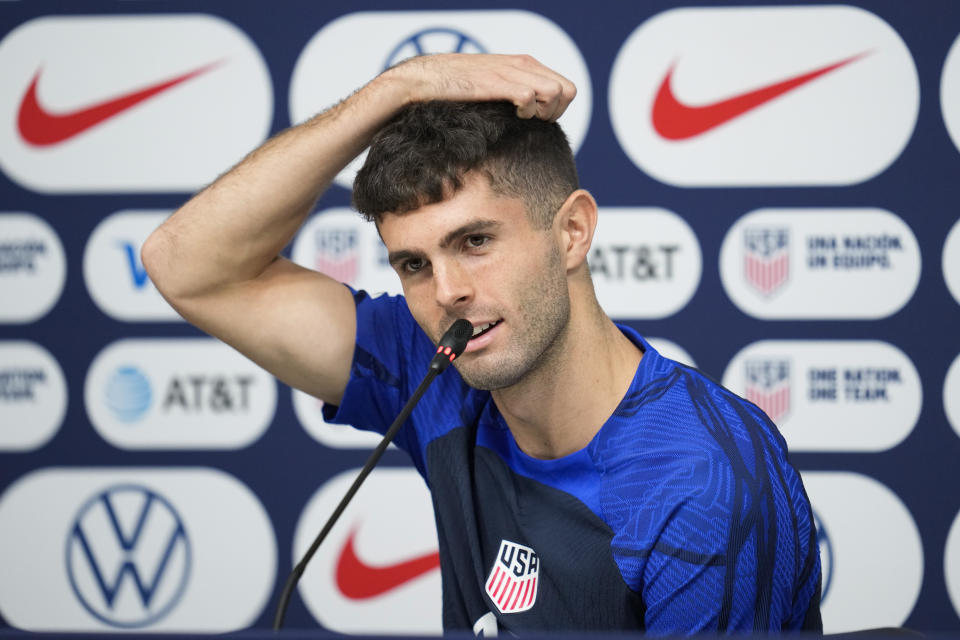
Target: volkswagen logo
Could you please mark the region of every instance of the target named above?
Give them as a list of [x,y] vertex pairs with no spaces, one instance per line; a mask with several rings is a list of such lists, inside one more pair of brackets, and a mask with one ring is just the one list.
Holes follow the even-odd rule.
[[408,58],[419,55],[438,53],[486,53],[487,49],[471,36],[455,29],[440,27],[422,29],[402,40],[389,54],[384,65],[384,70]]
[[181,518],[169,501],[148,487],[131,484],[113,486],[91,497],[77,512],[67,538],[66,563],[70,584],[78,600],[91,615],[108,625],[124,628],[145,627],[163,618],[175,607],[183,595],[189,578],[191,563],[190,543]]

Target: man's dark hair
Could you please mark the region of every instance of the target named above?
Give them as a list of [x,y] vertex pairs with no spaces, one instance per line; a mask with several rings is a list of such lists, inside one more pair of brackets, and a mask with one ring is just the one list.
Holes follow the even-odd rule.
[[434,101],[413,104],[402,110],[375,135],[365,163],[355,179],[353,197],[354,207],[368,219],[378,221],[385,212],[402,214],[428,204],[440,202],[460,189],[466,172],[477,171],[486,175],[495,195],[522,198],[534,227],[549,228],[556,212],[570,193],[579,187],[573,155],[566,137],[559,125],[534,118],[517,118],[515,106],[506,102],[456,102]]

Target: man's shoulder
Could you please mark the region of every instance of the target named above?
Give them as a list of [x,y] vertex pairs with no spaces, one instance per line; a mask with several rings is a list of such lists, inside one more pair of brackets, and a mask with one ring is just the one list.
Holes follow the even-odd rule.
[[[746,473],[754,473],[761,459],[781,465],[785,459],[785,444],[776,428],[759,408],[727,389],[703,372],[664,357],[654,351],[648,351],[645,357],[647,370],[641,373],[613,415],[611,429],[602,429],[595,453],[608,473],[607,484],[619,499],[644,499],[643,495],[656,486],[657,500],[711,504],[725,501],[729,487]],[[759,460],[754,456],[754,452],[763,452]]]
[[766,419],[759,408],[728,389],[708,374],[694,367],[672,359],[662,354],[635,330],[628,326],[617,324],[621,331],[644,352],[633,383],[614,414],[626,417],[641,411],[648,412],[669,412],[673,414],[673,424],[695,427],[710,419],[709,415],[718,411],[724,412],[728,420],[735,422],[762,420]]
[[767,487],[771,470],[786,463],[779,439],[758,410],[698,370],[663,358],[658,364],[658,374],[636,389],[630,416],[622,416],[623,422],[598,453],[602,456],[605,470],[601,500],[605,518],[617,536],[615,546],[628,555],[660,544],[667,553],[672,549],[681,557],[710,557],[723,551],[734,514],[743,511],[745,498],[737,487],[760,485]]
[[358,354],[364,351],[393,361],[397,360],[403,363],[410,361],[420,365],[419,360],[432,358],[432,343],[413,318],[403,296],[384,293],[372,294],[364,290],[351,290],[356,305],[357,339]]
[[406,303],[404,296],[382,292],[372,293],[363,289],[356,289],[345,284],[351,293],[358,310],[363,310],[367,313],[385,315],[383,314],[396,315],[398,319],[407,318],[411,321],[413,320]]
[[775,430],[774,426],[758,407],[725,387],[703,371],[670,359],[648,347],[639,367],[636,378],[612,416],[621,423],[620,427],[632,433],[626,437],[644,438],[662,434],[693,447],[700,447],[704,439],[714,439],[717,430],[740,432],[745,426],[764,431]]

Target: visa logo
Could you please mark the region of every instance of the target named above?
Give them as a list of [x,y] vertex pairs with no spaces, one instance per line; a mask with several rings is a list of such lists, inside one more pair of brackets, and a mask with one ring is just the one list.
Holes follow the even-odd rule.
[[139,257],[139,247],[129,242],[120,242],[119,245],[124,254],[129,271],[135,288],[139,290],[144,288],[149,281],[148,275]]
[[84,279],[91,297],[100,309],[110,317],[125,322],[158,321],[182,321],[181,317],[165,300],[155,286],[150,285],[151,281],[140,259],[140,250],[149,235],[170,215],[170,211],[138,210],[123,210],[107,216],[95,228],[88,241],[84,252],[83,269]]

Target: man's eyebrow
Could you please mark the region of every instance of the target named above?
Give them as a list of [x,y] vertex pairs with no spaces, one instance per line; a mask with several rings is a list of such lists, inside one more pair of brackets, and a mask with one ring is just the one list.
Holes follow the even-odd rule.
[[[463,236],[497,228],[502,226],[502,222],[496,220],[486,219],[482,219],[469,222],[447,233],[440,241],[440,247],[445,249],[458,239]],[[401,249],[396,251],[389,252],[388,257],[388,261],[393,267],[409,259],[422,259],[426,256],[422,251]]]
[[399,250],[397,251],[389,252],[388,257],[388,261],[391,266],[394,267],[403,262],[410,259],[424,258],[423,253],[417,251],[407,250]]
[[469,222],[451,231],[444,236],[440,243],[440,248],[446,248],[457,239],[461,237],[482,231],[494,229],[502,226],[502,222],[490,219],[481,219]]

